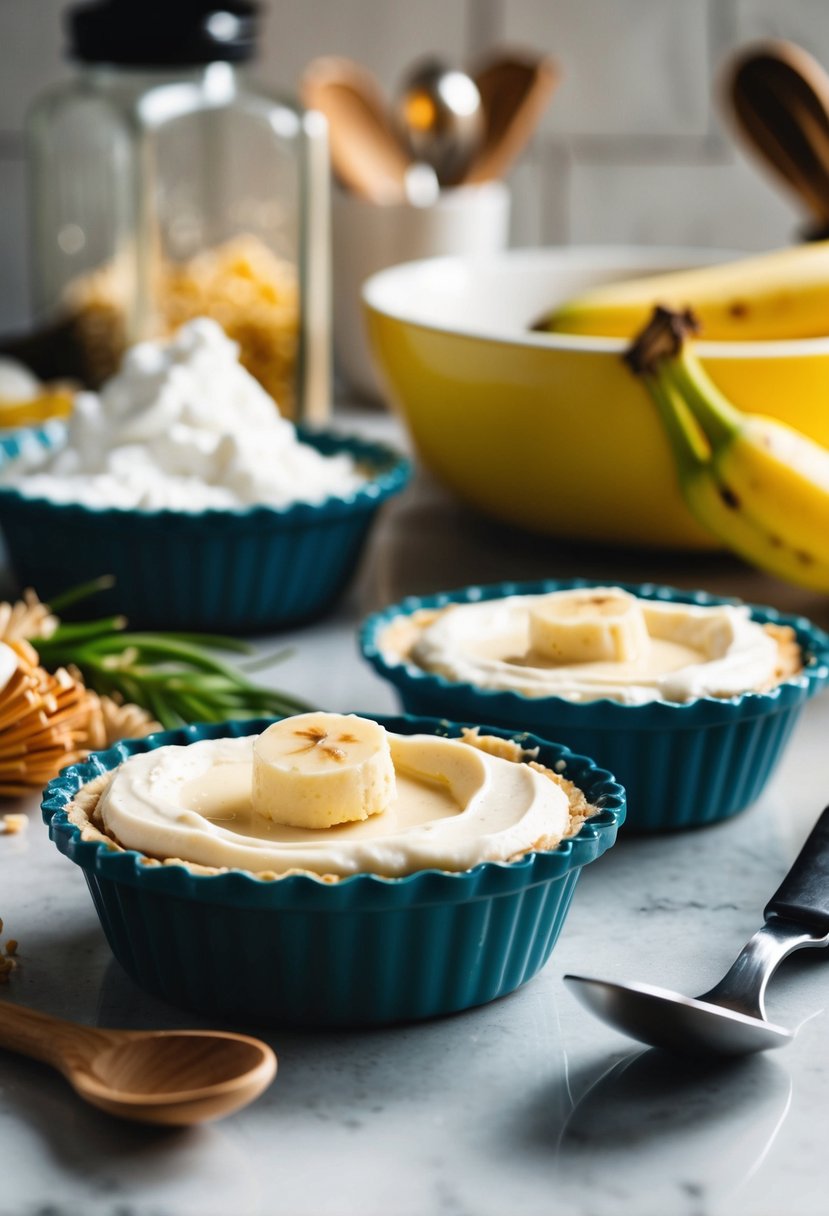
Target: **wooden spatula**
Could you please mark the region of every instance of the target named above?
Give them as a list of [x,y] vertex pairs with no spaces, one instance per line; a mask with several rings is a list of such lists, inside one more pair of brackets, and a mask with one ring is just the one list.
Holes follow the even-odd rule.
[[739,55],[731,64],[726,76],[727,98],[736,121],[738,130],[752,151],[763,159],[798,197],[819,229],[829,228],[829,76],[818,62],[800,47],[790,42],[779,41],[755,45]]
[[485,117],[485,133],[481,147],[471,162],[463,179],[466,184],[503,178],[530,140],[559,82],[559,70],[550,58],[529,54],[511,53],[489,60],[472,73],[480,93]]

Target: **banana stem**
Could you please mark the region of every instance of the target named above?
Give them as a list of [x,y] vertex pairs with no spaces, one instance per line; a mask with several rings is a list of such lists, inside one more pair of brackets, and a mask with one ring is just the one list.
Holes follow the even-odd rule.
[[742,426],[742,416],[718,390],[692,351],[688,349],[687,339],[698,332],[699,324],[691,311],[678,312],[656,305],[648,322],[634,340],[623,357],[628,366],[650,386],[657,384],[663,393],[681,400],[705,436],[712,452],[729,444]]
[[657,375],[645,375],[643,381],[657,408],[673,453],[680,483],[710,460],[710,452],[704,436],[687,407],[686,403],[673,389],[666,379]]
[[695,355],[683,347],[679,355],[661,363],[656,371],[657,377],[661,373],[665,380],[679,395],[703,432],[714,451],[730,443],[743,424],[742,415],[722,394],[710,378]]

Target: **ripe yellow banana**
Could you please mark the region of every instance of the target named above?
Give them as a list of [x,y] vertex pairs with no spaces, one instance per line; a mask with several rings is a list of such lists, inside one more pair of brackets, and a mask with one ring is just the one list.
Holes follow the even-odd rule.
[[724,399],[684,341],[696,327],[693,317],[656,308],[653,318],[625,356],[628,363],[643,379],[659,411],[675,457],[681,492],[692,515],[744,559],[792,583],[829,593],[829,451],[787,425],[759,415],[745,415]]
[[692,309],[709,340],[767,340],[810,337],[829,334],[829,240],[765,253],[737,261],[603,285],[570,300],[540,319],[533,329],[550,332],[631,338],[646,324],[656,304],[675,310]]

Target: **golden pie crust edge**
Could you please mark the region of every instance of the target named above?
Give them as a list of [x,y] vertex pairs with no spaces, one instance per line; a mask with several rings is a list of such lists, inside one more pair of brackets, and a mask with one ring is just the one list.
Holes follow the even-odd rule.
[[[420,609],[412,613],[399,616],[392,619],[383,632],[380,644],[384,652],[394,655],[398,661],[420,666],[413,657],[413,649],[423,630],[433,623],[442,613],[444,609]],[[794,629],[790,626],[771,623],[764,623],[763,630],[776,641],[778,653],[777,662],[771,678],[762,684],[742,690],[746,693],[756,692],[765,693],[804,670],[804,657]],[[420,669],[430,675],[428,667]]]
[[[507,863],[519,861],[532,852],[553,850],[563,840],[575,836],[587,819],[599,812],[600,808],[590,804],[581,790],[571,781],[536,760],[538,749],[524,749],[515,741],[494,736],[481,735],[478,729],[462,728],[462,741],[496,757],[518,763],[525,763],[558,785],[567,795],[570,809],[569,824],[563,836],[542,837],[527,848],[509,857]],[[97,777],[80,788],[66,809],[69,822],[79,829],[82,841],[105,844],[110,851],[138,851],[125,849],[114,836],[106,831],[99,810],[100,799],[117,772],[117,768]],[[283,872],[246,870],[235,867],[210,867],[181,858],[160,858],[138,852],[140,864],[147,867],[166,865],[183,866],[195,875],[210,876],[231,872],[247,873],[263,881],[273,881],[300,874],[331,884],[341,881],[341,876],[302,869],[291,869]],[[447,869],[446,873],[463,873]]]

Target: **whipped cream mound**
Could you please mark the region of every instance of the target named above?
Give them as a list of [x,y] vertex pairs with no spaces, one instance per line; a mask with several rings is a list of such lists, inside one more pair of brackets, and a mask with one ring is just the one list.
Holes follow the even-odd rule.
[[366,481],[349,454],[326,456],[298,440],[294,424],[280,415],[273,400],[238,361],[239,348],[214,320],[199,318],[183,326],[169,342],[141,342],[126,353],[119,372],[97,393],[79,393],[68,426],[66,443],[56,454],[48,453],[33,473],[29,462],[15,461],[0,471],[0,484],[15,485],[27,496],[97,507],[172,509],[184,511],[266,505],[281,508],[297,502],[318,503],[332,496],[348,496]]
[[186,746],[167,746],[132,756],[109,775],[95,805],[94,820],[112,840],[158,859],[178,859],[198,865],[280,875],[297,871],[339,877],[365,872],[394,878],[428,868],[462,871],[486,861],[509,861],[535,848],[553,848],[591,809],[577,790],[572,804],[564,783],[547,770],[482,750],[487,739],[450,739],[427,735],[406,736],[387,733],[396,776],[396,796],[382,814],[321,830],[268,821],[256,813],[252,784],[256,736],[199,741]]
[[[408,661],[431,673],[488,690],[511,691],[531,697],[559,696],[579,703],[604,698],[627,704],[641,704],[658,700],[685,703],[700,697],[727,697],[775,685],[781,655],[777,641],[762,625],[752,620],[748,607],[731,605],[700,605],[637,599],[614,588],[596,588],[590,594],[630,598],[643,623],[647,645],[638,648],[633,657],[576,662],[558,662],[532,646],[533,624],[543,607],[573,594],[569,592],[507,597],[480,602],[452,604],[438,611],[427,610],[391,621],[380,642],[389,661]],[[598,622],[589,621],[590,629],[598,629]]]

